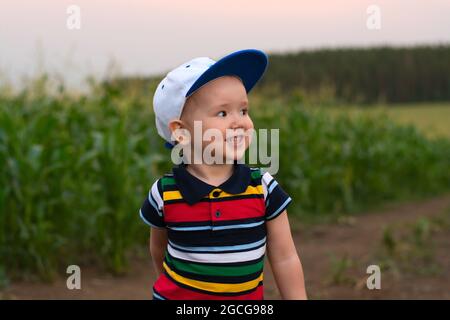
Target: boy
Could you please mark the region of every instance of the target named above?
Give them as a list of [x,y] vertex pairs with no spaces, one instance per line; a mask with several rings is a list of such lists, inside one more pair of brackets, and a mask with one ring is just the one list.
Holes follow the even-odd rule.
[[[260,300],[264,298],[263,287],[263,267],[266,250],[278,288],[283,299],[306,299],[302,266],[293,242],[286,211],[291,199],[269,173],[238,163],[249,146],[251,137],[246,133],[254,129],[249,113],[247,94],[262,76],[267,68],[268,58],[264,52],[252,49],[235,52],[217,61],[204,57],[194,59],[169,72],[157,87],[153,102],[158,132],[169,144],[183,147],[183,163],[173,168],[171,172],[154,182],[140,210],[140,217],[151,227],[150,250],[158,278],[153,287],[153,299],[231,299]],[[213,150],[214,162],[204,154],[208,149]],[[217,133],[212,137],[205,138],[207,130]],[[195,128],[201,123],[201,133]],[[192,143],[200,138],[201,144]],[[203,161],[192,161],[196,157]]]

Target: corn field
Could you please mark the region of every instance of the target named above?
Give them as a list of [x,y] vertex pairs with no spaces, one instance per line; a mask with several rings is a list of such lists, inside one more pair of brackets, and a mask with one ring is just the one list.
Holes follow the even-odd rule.
[[[146,94],[117,86],[113,83],[93,84],[90,93],[76,95],[66,91],[63,86],[51,93],[44,78],[18,92],[0,91],[0,275],[12,278],[35,275],[48,280],[73,261],[101,265],[116,273],[125,272],[127,265],[127,254],[135,248],[146,244],[148,234],[138,215],[138,210],[152,183],[158,176],[171,168],[169,152],[156,132],[151,104],[152,87]],[[383,117],[329,117],[325,113],[303,109],[301,104],[259,100],[250,110],[256,128],[280,128],[280,170],[276,178],[295,201],[289,213],[304,218],[353,212],[388,201],[424,196],[450,190],[450,140],[427,138],[412,126],[401,126]]]

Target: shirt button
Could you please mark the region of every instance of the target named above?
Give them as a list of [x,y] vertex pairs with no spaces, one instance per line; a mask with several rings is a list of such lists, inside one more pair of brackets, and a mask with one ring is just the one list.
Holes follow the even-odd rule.
[[219,218],[221,214],[220,210],[217,210],[215,214],[217,218]]
[[217,191],[215,191],[212,193],[213,197],[219,197],[219,196],[221,192],[222,191],[215,190]]

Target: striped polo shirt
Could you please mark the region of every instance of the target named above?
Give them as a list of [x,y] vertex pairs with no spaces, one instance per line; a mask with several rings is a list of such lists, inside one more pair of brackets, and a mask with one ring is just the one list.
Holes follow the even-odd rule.
[[213,300],[230,299],[260,300],[264,299],[263,288],[263,271],[266,243],[266,221],[276,218],[291,203],[291,198],[268,172],[263,173],[261,169],[235,163],[232,176],[220,186],[212,186],[190,174],[184,164],[174,167],[171,172],[154,182],[140,210],[140,216],[145,223],[155,228],[166,228],[168,232],[168,243],[163,264],[163,272],[153,285],[153,299]]

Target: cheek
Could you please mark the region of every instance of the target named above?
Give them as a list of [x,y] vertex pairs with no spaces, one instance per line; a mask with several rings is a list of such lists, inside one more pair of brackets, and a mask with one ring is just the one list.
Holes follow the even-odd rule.
[[254,125],[252,120],[249,116],[245,122],[245,128],[246,130],[253,129],[254,127]]
[[197,117],[195,120],[195,127],[193,122],[190,128],[190,129],[192,136],[195,139],[199,139],[199,141],[202,141],[204,136],[205,132],[212,128],[215,128],[216,124],[214,119],[208,118],[202,117],[204,118]]
[[245,129],[249,130],[247,129],[253,129],[254,127],[252,119],[248,118],[248,127]]
[[254,130],[254,126],[253,122],[249,116],[248,119],[245,123],[245,127],[244,128],[247,133],[245,140],[245,145],[246,149],[252,142],[253,134],[252,134],[253,132],[248,130]]
[[[214,143],[223,143],[223,139],[225,139],[226,135],[226,125],[224,125],[224,121],[220,121],[220,119],[215,119],[213,118],[203,123],[203,133],[207,132],[205,131],[211,130],[210,133],[210,137],[212,134],[212,138],[207,137],[209,138],[205,139],[208,141],[203,141],[203,145],[207,145],[213,142]],[[216,137],[216,136],[219,132],[223,135],[220,137]]]

